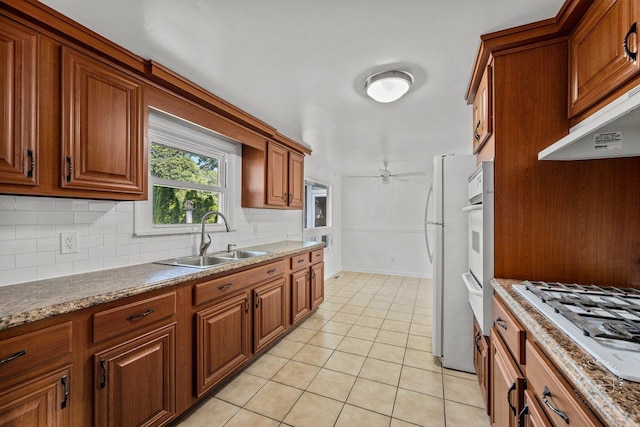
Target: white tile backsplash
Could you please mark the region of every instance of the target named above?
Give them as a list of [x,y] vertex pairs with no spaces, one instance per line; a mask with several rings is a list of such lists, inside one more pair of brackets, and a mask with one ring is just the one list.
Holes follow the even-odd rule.
[[[0,195],[0,286],[150,262],[169,258],[196,254],[199,243],[199,233],[176,235],[135,237],[133,233],[134,203],[94,200]],[[243,247],[284,240],[301,238],[302,212],[267,209],[244,209],[237,206],[230,220],[234,233],[211,233],[213,243],[209,252],[224,250],[228,243]],[[60,255],[60,232],[77,232],[79,253]],[[255,225],[258,233],[253,233]]]

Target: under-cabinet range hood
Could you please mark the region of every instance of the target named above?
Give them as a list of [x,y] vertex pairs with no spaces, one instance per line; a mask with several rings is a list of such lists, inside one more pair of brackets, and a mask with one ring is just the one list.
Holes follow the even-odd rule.
[[640,86],[638,86],[570,129],[570,133],[545,149],[539,152],[538,160],[581,160],[640,156]]

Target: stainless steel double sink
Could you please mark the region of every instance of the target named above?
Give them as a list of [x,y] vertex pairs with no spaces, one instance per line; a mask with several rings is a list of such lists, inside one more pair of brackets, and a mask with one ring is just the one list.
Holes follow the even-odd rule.
[[228,251],[230,252],[215,253],[210,255],[198,256],[189,256],[164,260],[155,262],[156,264],[160,264],[194,268],[203,269],[210,268],[239,261],[245,259],[269,254],[269,252],[263,251],[239,250]]

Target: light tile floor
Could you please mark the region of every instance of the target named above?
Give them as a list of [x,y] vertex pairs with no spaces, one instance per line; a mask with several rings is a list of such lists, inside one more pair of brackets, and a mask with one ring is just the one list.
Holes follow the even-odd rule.
[[443,369],[431,353],[432,285],[429,279],[348,272],[342,272],[325,282],[325,301],[314,314],[183,420],[179,427],[288,426],[311,427],[329,427],[474,426],[484,427],[490,425],[475,375]]

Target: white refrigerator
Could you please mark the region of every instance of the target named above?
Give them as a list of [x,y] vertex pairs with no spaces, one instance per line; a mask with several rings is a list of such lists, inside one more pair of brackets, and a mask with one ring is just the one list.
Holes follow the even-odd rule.
[[468,203],[468,178],[475,169],[475,155],[439,155],[434,157],[433,178],[427,199],[425,218],[425,236],[429,258],[433,266],[433,300],[432,349],[433,355],[440,358],[443,367],[473,373],[473,315],[468,300],[468,292],[462,279],[462,273],[468,271],[468,260],[467,237],[468,217],[462,210]]

